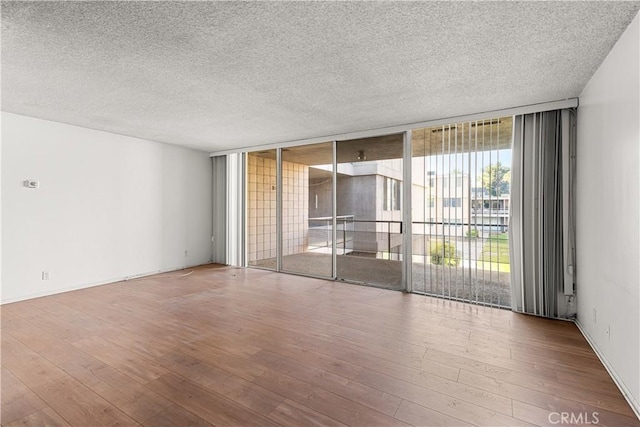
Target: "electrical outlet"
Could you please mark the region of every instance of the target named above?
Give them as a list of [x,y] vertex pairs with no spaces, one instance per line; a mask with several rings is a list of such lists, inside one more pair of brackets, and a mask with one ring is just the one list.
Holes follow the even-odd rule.
[[597,323],[597,314],[595,306],[593,309],[593,322],[596,323]]
[[187,257],[188,257],[188,250],[185,250],[184,252],[184,256]]
[[610,325],[607,325],[606,331],[605,331],[609,341],[611,340],[611,336]]
[[51,276],[50,271],[42,271],[41,279],[44,280],[50,280]]

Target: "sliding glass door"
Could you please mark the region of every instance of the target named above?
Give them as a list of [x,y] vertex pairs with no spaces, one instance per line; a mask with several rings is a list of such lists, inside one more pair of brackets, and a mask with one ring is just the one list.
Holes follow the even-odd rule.
[[[324,277],[398,290],[410,289],[415,292],[456,300],[506,307],[511,305],[509,244],[510,174],[513,118],[504,117],[494,119],[452,124],[411,130],[411,141],[406,141],[404,133],[251,152],[247,156],[247,265],[318,277]],[[405,172],[405,159],[412,159]]]
[[332,218],[333,194],[333,143],[329,142],[282,149],[282,267],[282,271],[321,277],[333,277],[332,256],[333,223]]
[[337,279],[398,290],[403,289],[402,278],[403,258],[402,211],[403,161],[403,134],[392,135],[337,142],[336,150],[337,156],[336,237]]
[[276,270],[277,266],[276,194],[277,176],[276,149],[247,153],[247,160],[246,186],[247,196],[246,220],[247,224],[247,261],[249,266],[258,267],[267,269]]

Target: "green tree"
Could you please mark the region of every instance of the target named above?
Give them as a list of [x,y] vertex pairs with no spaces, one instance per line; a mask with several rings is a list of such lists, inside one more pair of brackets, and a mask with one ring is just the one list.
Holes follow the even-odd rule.
[[481,180],[481,186],[493,196],[500,196],[503,194],[508,194],[510,190],[510,183],[511,175],[510,168],[502,165],[499,161],[494,165],[490,165],[483,169]]

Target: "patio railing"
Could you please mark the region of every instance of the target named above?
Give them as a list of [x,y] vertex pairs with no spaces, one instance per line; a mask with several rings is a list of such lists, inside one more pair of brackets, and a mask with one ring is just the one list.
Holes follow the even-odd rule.
[[[336,218],[336,245],[338,255],[350,254],[371,257],[401,260],[402,230],[402,222],[387,220],[363,220],[355,219],[353,215],[343,215]],[[309,251],[330,252],[332,245],[332,217],[309,218]]]

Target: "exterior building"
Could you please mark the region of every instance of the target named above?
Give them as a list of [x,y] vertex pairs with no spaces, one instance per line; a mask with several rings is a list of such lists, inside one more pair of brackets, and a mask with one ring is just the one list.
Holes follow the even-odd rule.
[[[394,259],[400,253],[402,212],[402,162],[399,158],[390,160],[368,161],[339,164],[337,174],[337,244],[338,254],[356,253],[362,256],[384,257]],[[331,174],[322,168],[310,167],[310,175],[317,177],[309,181],[309,225],[311,229],[311,242],[317,242],[313,250],[324,251],[330,247],[331,221],[332,208],[331,199]]]
[[412,187],[413,206],[412,204],[413,234],[450,235],[460,233],[463,225],[469,223],[469,175],[456,172],[448,174],[438,174],[434,171],[427,171],[425,182],[419,184],[414,181]]
[[476,225],[477,231],[494,232],[503,232],[507,231],[509,223],[510,201],[510,194],[504,194],[497,196],[492,195],[484,189],[476,188],[472,190],[471,207],[471,222]]

